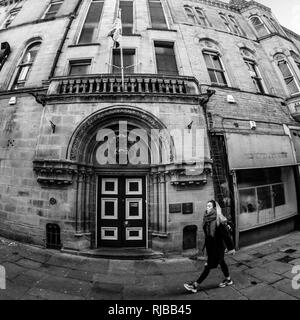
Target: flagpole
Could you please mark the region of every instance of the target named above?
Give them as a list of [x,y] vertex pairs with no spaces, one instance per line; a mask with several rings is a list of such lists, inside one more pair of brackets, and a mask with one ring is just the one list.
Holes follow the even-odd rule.
[[[122,39],[120,42],[120,50],[121,66],[121,73],[122,83],[123,93],[124,91],[124,67],[123,54]],[[119,9],[119,15],[120,21],[122,21],[121,18],[121,9]],[[122,22],[121,25],[122,27]],[[122,29],[120,30],[122,31]],[[122,32],[120,33],[122,34]]]

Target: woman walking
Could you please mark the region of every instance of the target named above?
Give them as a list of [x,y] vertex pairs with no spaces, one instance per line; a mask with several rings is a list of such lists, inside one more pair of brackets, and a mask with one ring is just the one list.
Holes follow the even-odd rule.
[[203,271],[199,278],[197,280],[190,283],[185,283],[184,286],[187,290],[196,293],[199,288],[200,284],[206,279],[209,274],[211,269],[217,268],[219,264],[225,277],[224,281],[219,284],[219,287],[224,287],[234,284],[230,277],[228,267],[224,259],[225,250],[227,246],[228,254],[235,254],[234,245],[232,239],[229,232],[228,228],[231,228],[227,224],[227,219],[222,215],[220,206],[217,207],[217,202],[211,199],[207,204],[207,209],[204,216],[203,221],[203,228],[205,236],[205,245],[207,253],[208,258]]

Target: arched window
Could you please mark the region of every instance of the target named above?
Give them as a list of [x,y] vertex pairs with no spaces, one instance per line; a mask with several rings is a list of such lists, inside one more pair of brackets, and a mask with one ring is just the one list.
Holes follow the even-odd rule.
[[295,62],[295,63],[297,66],[300,72],[300,56],[294,52],[292,51],[291,50],[291,55]]
[[219,14],[219,15],[227,31],[232,32],[229,21],[228,20],[226,16],[224,15],[226,14],[220,13]]
[[219,54],[215,52],[207,51],[203,51],[203,55],[205,60],[210,79],[213,84],[223,85],[227,85],[227,83],[225,75],[225,70],[221,61]]
[[270,33],[263,21],[258,16],[254,16],[250,18],[250,20],[257,33],[259,37],[262,37],[267,35],[270,34]]
[[274,32],[276,32],[280,34],[281,33],[282,33],[280,28],[278,24],[273,18],[269,17],[266,18],[269,20],[269,21],[271,25],[274,30]]
[[204,12],[201,8],[196,7],[195,10],[196,11],[198,20],[200,25],[207,26],[209,25],[207,18]]
[[255,58],[252,52],[246,48],[242,48],[240,51],[248,70],[252,80],[257,92],[264,94],[265,92],[265,88],[263,82],[263,80],[258,67],[257,63],[255,62]]
[[40,49],[41,43],[42,42],[34,42],[29,45],[26,49],[23,55],[20,63],[18,64],[17,69],[16,75],[12,86],[12,89],[16,89],[24,87],[25,84],[27,80],[37,54],[39,49]]
[[233,33],[234,33],[238,35],[245,35],[244,31],[241,28],[235,17],[231,16],[229,16],[229,20],[230,20]]
[[287,60],[285,55],[281,54],[277,54],[274,58],[286,84],[288,90],[291,95],[295,94],[300,92],[300,88],[299,85],[296,80],[293,70]]
[[191,8],[188,6],[184,6],[185,11],[187,15],[189,23],[195,24],[197,23],[196,18],[192,9],[193,8]]

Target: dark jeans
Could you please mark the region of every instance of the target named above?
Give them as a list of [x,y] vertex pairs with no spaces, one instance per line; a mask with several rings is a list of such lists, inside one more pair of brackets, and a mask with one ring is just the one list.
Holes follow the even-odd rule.
[[[203,282],[207,277],[209,275],[210,271],[211,270],[207,264],[206,263],[204,270],[196,282],[199,284]],[[223,273],[226,278],[230,277],[229,276],[229,270],[227,265],[224,259],[220,262],[220,266]]]

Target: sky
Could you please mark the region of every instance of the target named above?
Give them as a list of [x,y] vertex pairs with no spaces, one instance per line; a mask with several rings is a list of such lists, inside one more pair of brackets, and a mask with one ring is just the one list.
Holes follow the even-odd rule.
[[299,34],[300,36],[300,0],[256,0],[256,2],[258,2],[267,6],[271,8],[273,13],[280,23],[282,25]]

